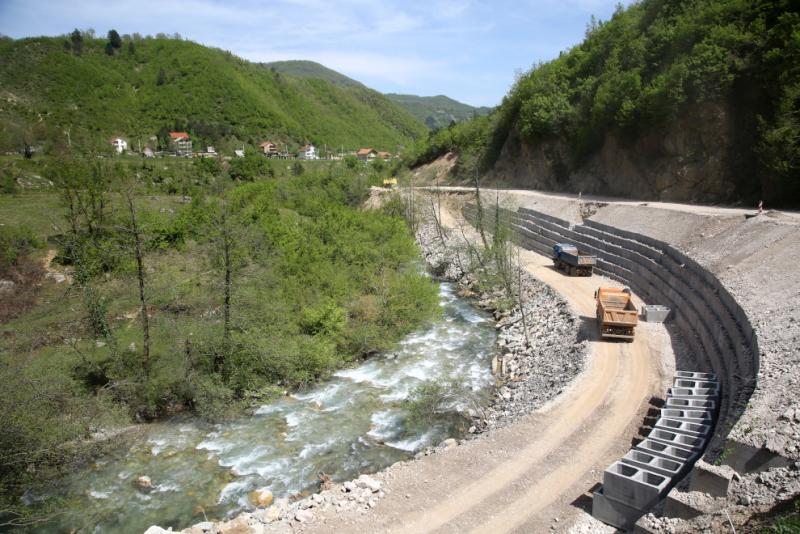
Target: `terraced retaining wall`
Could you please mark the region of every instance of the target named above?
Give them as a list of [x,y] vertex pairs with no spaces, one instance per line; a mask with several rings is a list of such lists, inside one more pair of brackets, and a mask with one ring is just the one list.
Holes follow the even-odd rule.
[[[554,243],[567,242],[597,256],[596,271],[628,286],[647,303],[666,305],[672,309],[669,318],[694,359],[693,369],[714,372],[719,377],[721,388],[719,417],[712,440],[705,454],[706,460],[714,460],[733,444],[727,444],[728,434],[745,409],[755,386],[759,365],[758,342],[753,328],[746,314],[716,277],[693,260],[671,246],[646,236],[612,227],[587,219],[581,224],[574,225],[565,220],[526,208],[520,208],[515,212],[501,208],[501,220],[511,228],[513,239],[518,245],[550,257]],[[477,206],[473,203],[466,203],[463,210],[464,217],[473,225],[477,223]],[[495,217],[493,206],[491,211],[485,209],[483,220],[488,230]]]

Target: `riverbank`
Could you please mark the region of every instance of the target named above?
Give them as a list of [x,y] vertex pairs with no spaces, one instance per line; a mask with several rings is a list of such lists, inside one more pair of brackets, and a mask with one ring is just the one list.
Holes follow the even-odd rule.
[[469,414],[475,423],[475,432],[501,427],[511,423],[539,408],[560,393],[583,370],[586,354],[586,342],[580,338],[580,321],[561,296],[551,288],[532,276],[519,265],[512,266],[513,278],[521,287],[521,298],[511,307],[506,306],[507,296],[503,287],[482,288],[477,276],[467,228],[445,228],[437,224],[433,213],[429,210],[415,233],[430,271],[459,286],[461,295],[472,297],[477,307],[493,313],[498,333],[497,354],[493,367],[497,382],[497,391],[483,414]]
[[[495,392],[488,406],[481,410],[468,410],[466,414],[472,421],[470,434],[476,435],[508,426],[541,407],[558,395],[583,369],[587,349],[586,342],[580,340],[580,320],[558,293],[523,270],[515,275],[521,281],[524,310],[519,305],[508,308],[503,290],[495,288],[481,289],[470,262],[468,250],[471,245],[464,233],[454,228],[439,230],[432,213],[427,212],[415,233],[428,268],[443,280],[456,284],[462,297],[469,297],[475,306],[494,314],[497,333],[496,356],[493,362],[496,384]],[[331,514],[356,520],[378,506],[381,500],[391,492],[388,488],[395,478],[402,479],[412,471],[420,472],[419,461],[462,455],[458,442],[452,438],[444,441],[437,447],[428,447],[418,452],[414,461],[398,462],[376,474],[340,484],[322,481],[320,492],[299,500],[278,499],[270,506],[241,514],[227,522],[202,523],[185,530],[194,534],[207,533],[282,531],[295,530],[309,524],[311,529]],[[397,498],[411,499],[417,496],[410,493]],[[148,534],[162,532],[155,526]],[[461,444],[477,441],[468,437]],[[527,326],[527,340],[522,325]]]

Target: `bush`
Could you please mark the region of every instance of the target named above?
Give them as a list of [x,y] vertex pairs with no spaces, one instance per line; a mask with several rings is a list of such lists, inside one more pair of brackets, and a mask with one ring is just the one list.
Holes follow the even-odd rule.
[[19,258],[29,253],[34,249],[42,246],[42,243],[36,238],[31,229],[25,226],[16,226],[2,225],[0,228],[0,273],[6,271],[16,264]]

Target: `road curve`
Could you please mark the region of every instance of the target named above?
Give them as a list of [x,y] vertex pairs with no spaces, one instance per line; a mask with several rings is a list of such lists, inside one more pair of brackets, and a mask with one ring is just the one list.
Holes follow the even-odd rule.
[[[392,472],[385,484],[387,495],[370,514],[354,519],[329,513],[308,530],[324,532],[347,530],[353,532],[537,532],[552,526],[561,531],[569,521],[553,524],[553,517],[570,518],[581,512],[576,504],[602,478],[602,469],[621,456],[630,445],[652,396],[662,394],[662,362],[673,359],[668,337],[662,326],[639,325],[634,343],[602,342],[595,337],[591,337],[586,367],[574,384],[545,408],[507,427],[495,430],[445,453],[428,456]],[[527,271],[560,292],[592,333],[595,312],[594,291],[600,285],[619,286],[616,282],[597,277],[568,277],[553,269],[551,260],[533,252],[521,250],[521,259]],[[443,224],[453,227],[457,221],[455,213],[442,213]]]

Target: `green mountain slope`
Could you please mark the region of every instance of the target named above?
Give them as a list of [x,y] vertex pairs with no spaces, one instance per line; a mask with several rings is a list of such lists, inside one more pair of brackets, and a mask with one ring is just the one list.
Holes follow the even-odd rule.
[[409,162],[423,162],[456,148],[462,155],[459,167],[467,176],[476,168],[519,186],[631,196],[642,198],[754,204],[761,198],[771,205],[800,206],[800,12],[800,4],[786,0],[642,0],[625,9],[620,7],[608,22],[590,24],[585,40],[550,62],[539,64],[519,79],[496,113],[443,131],[417,146]]
[[385,95],[391,100],[408,111],[432,130],[449,126],[453,121],[458,122],[490,114],[491,108],[486,107],[474,107],[457,101],[443,95],[426,97],[402,94],[389,93]]
[[104,52],[105,40],[86,39],[80,55],[66,49],[64,38],[35,38],[0,41],[0,150],[16,150],[24,143],[50,145],[68,142],[84,148],[105,148],[111,135],[121,135],[143,143],[165,129],[187,129],[197,141],[238,147],[243,143],[257,144],[265,138],[293,144],[312,142],[319,145],[354,147],[366,145],[392,150],[425,133],[424,125],[380,94],[361,85],[341,86],[324,80],[286,76],[241,59],[228,52],[186,41],[167,39],[146,39],[124,43],[111,57]]
[[301,78],[306,78],[321,79],[342,87],[365,87],[361,83],[338,72],[328,68],[316,62],[304,60],[288,60],[286,61],[279,61],[262,64],[266,67],[272,70]]

